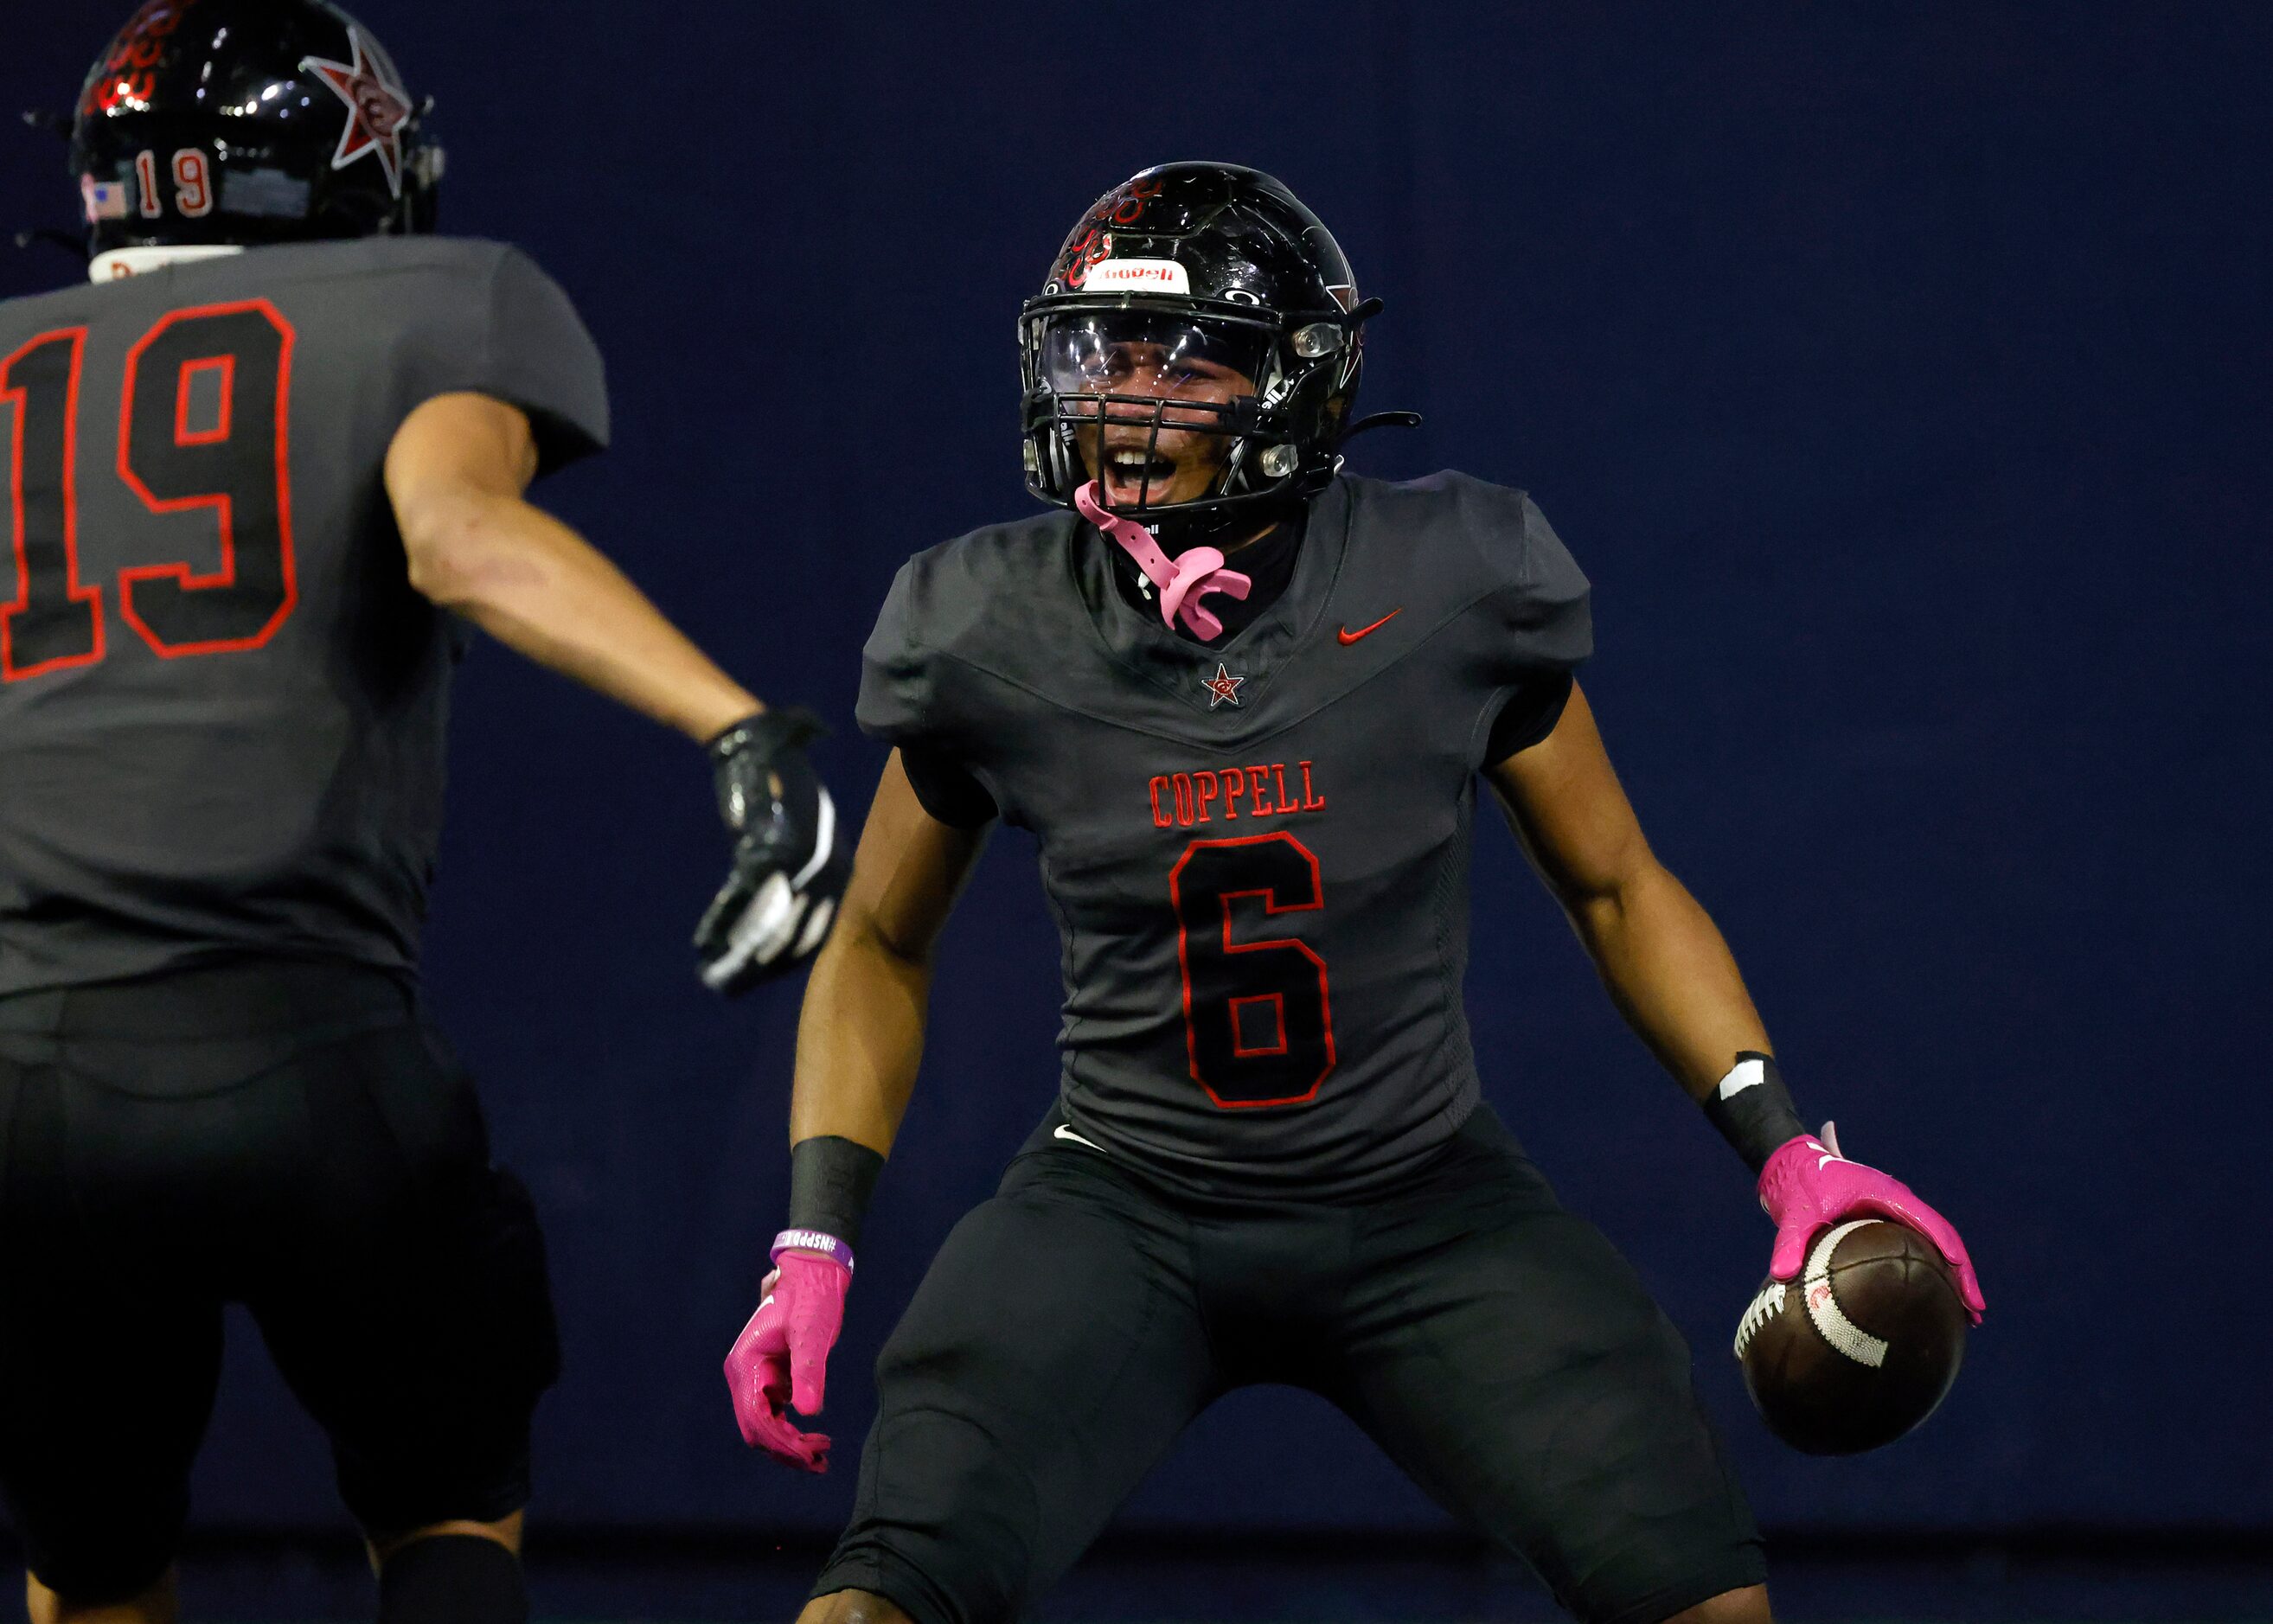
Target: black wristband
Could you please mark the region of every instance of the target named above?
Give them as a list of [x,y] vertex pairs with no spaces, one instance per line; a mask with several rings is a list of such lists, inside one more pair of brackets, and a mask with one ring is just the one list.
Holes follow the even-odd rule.
[[805,1139],[792,1148],[788,1227],[815,1230],[842,1239],[850,1248],[859,1246],[862,1221],[885,1158],[872,1149],[840,1136],[828,1135]]
[[1738,1051],[1735,1065],[1702,1103],[1705,1115],[1757,1175],[1778,1147],[1809,1131],[1799,1116],[1772,1057],[1758,1051]]

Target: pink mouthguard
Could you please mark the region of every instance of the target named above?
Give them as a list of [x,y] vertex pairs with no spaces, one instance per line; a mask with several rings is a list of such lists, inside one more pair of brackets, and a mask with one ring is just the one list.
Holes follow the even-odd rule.
[[1074,492],[1074,505],[1080,514],[1125,550],[1159,591],[1163,621],[1173,629],[1179,616],[1199,638],[1211,640],[1222,633],[1222,622],[1201,602],[1204,594],[1219,593],[1243,601],[1252,584],[1248,575],[1225,568],[1225,554],[1212,547],[1196,547],[1171,560],[1144,525],[1113,514],[1097,501],[1097,483],[1092,480]]

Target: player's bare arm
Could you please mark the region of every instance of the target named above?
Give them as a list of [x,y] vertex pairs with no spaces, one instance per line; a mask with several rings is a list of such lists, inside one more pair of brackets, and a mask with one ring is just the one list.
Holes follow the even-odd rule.
[[1700,1100],[1714,1089],[1738,1052],[1770,1053],[1767,1037],[1723,938],[1702,907],[1653,853],[1610,762],[1586,695],[1575,684],[1562,717],[1546,738],[1489,768],[1489,777],[1527,854],[1563,908],[1624,1019],[1685,1089]]
[[963,830],[941,822],[924,811],[896,750],[889,760],[857,849],[836,930],[816,960],[803,1002],[798,1037],[791,1118],[791,1144],[825,1136],[844,1139],[882,1156],[889,1153],[914,1086],[923,1043],[934,947],[983,848],[988,827]]
[[823,1406],[827,1358],[838,1333],[865,1208],[911,1095],[921,1056],[934,944],[982,849],[989,824],[959,829],[925,811],[896,750],[889,758],[858,848],[836,929],[815,962],[800,1015],[791,1118],[791,1179],[788,1226],[775,1239],[761,1303],[731,1350],[724,1368],[744,1441],[801,1470],[825,1471],[829,1439],[793,1427],[786,1409],[811,1416]]
[[715,764],[721,814],[735,841],[734,867],[695,931],[705,984],[732,994],[803,962],[825,937],[845,870],[832,804],[801,752],[823,730],[803,710],[768,711],[668,620],[619,569],[574,529],[526,500],[524,493],[539,469],[538,444],[525,412],[481,393],[452,393],[426,400],[405,419],[389,445],[384,473],[415,588],[436,604],[461,615],[520,653],[707,745]]
[[527,501],[524,493],[538,470],[538,448],[527,415],[517,408],[482,394],[454,393],[431,399],[409,414],[391,442],[385,466],[386,484],[405,544],[412,585],[431,602],[464,616],[511,648],[702,743],[764,707],[671,625],[617,567],[568,526]]
[[1724,939],[1705,910],[1653,853],[1617,781],[1584,692],[1574,684],[1565,710],[1548,737],[1489,768],[1488,775],[1527,854],[1563,906],[1623,1016],[1758,1175],[1761,1202],[1779,1228],[1769,1271],[1777,1280],[1797,1277],[1817,1233],[1857,1213],[1889,1217],[1924,1232],[1955,1269],[1962,1298],[1977,1321],[1985,1306],[1963,1243],[1954,1227],[1897,1179],[1842,1156],[1830,1123],[1819,1139],[1806,1129],[1777,1071],[1764,1029]]

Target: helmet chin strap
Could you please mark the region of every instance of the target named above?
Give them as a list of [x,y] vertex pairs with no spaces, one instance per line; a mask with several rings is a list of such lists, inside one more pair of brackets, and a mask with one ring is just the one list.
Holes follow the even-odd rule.
[[1180,616],[1187,626],[1203,640],[1211,640],[1223,633],[1222,622],[1201,602],[1204,594],[1218,593],[1242,601],[1252,587],[1249,576],[1225,568],[1225,554],[1212,546],[1193,547],[1171,560],[1144,525],[1114,515],[1097,502],[1097,483],[1092,480],[1075,490],[1074,505],[1083,517],[1121,546],[1158,588],[1163,620],[1172,630]]

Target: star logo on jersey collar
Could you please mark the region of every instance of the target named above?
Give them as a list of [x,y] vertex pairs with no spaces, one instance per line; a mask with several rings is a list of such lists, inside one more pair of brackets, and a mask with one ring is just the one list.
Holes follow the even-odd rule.
[[1202,677],[1202,686],[1211,692],[1210,709],[1213,710],[1225,702],[1239,707],[1238,688],[1248,679],[1243,676],[1229,675],[1227,663],[1219,662],[1217,672],[1212,677]]
[[412,103],[383,52],[369,51],[359,29],[349,29],[352,62],[345,64],[310,56],[298,65],[317,74],[349,107],[349,117],[330,165],[335,172],[369,153],[376,153],[387,179],[391,195],[400,198],[402,160],[401,132],[414,115]]

